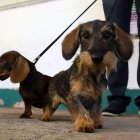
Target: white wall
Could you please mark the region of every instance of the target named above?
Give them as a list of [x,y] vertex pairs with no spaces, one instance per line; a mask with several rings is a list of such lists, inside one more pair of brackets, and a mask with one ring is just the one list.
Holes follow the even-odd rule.
[[[79,14],[93,2],[93,0],[54,0],[45,3],[13,9],[5,11],[0,12],[0,55],[7,51],[12,50],[18,51],[22,54],[27,58],[32,61],[62,32]],[[62,58],[61,49],[61,43],[63,39],[66,34],[80,23],[85,22],[90,20],[99,19],[104,20],[104,16],[102,6],[102,0],[98,0],[73,26],[54,44],[50,50],[43,55],[36,65],[37,69],[41,72],[48,75],[52,76],[60,71],[68,68],[73,60],[66,61]],[[135,46],[134,54],[130,62],[130,74],[129,79],[128,88],[138,88],[136,78],[138,51],[138,42],[137,39],[134,43],[136,47]],[[17,88],[19,84],[12,84],[9,79],[8,80],[0,82],[0,88]]]
[[139,41],[140,40],[137,39],[133,40],[134,46],[134,52],[131,59],[130,58],[129,65],[129,77],[128,84],[128,88],[132,88],[137,89],[139,88],[137,82],[137,69],[138,61],[139,49],[138,45]]
[[[5,11],[0,12],[0,55],[9,50],[14,50],[18,51],[30,60],[33,61],[58,35],[74,20],[88,7],[94,0],[54,0],[45,3],[13,9]],[[60,38],[58,42],[54,44],[50,50],[43,55],[36,65],[37,69],[41,72],[48,75],[52,76],[58,72],[67,68],[71,65],[72,60],[66,61],[62,58],[61,49],[61,43],[63,39],[66,34],[80,23],[95,19],[104,19],[104,17],[101,0],[98,0],[73,26]],[[19,84],[12,84],[9,79],[8,80],[0,82],[0,88],[17,88]]]

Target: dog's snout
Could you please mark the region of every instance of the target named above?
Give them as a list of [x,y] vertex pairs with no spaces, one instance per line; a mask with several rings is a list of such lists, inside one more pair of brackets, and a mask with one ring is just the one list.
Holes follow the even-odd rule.
[[92,57],[93,62],[96,63],[101,63],[103,60],[103,56],[100,54],[93,54]]

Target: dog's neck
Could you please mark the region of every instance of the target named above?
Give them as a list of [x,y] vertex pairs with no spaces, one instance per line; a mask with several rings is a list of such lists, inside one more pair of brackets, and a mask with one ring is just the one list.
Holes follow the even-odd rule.
[[35,82],[39,74],[40,75],[44,75],[42,74],[36,70],[36,68],[33,63],[27,60],[29,66],[30,72],[24,80],[19,83],[21,84],[26,83]]

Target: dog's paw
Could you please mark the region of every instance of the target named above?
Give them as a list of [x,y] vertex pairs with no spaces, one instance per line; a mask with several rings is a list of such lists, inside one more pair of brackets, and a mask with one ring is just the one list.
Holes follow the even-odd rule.
[[75,126],[75,130],[79,132],[92,133],[95,131],[93,124],[93,122],[87,121],[81,120],[83,121],[80,121],[76,122],[74,126]]
[[45,121],[46,122],[50,121],[50,118],[46,117],[47,116],[42,115],[40,119],[41,121]]
[[79,132],[89,133],[93,133],[95,131],[93,127],[89,128],[91,127],[81,127],[74,129]]
[[96,130],[97,129],[102,129],[103,127],[103,125],[101,124],[96,125],[94,126]]
[[31,119],[31,115],[27,114],[24,114],[24,113],[20,116],[21,120],[23,118]]
[[97,117],[94,124],[94,128],[97,129],[102,129],[103,127],[102,122],[100,118],[100,116],[97,120]]

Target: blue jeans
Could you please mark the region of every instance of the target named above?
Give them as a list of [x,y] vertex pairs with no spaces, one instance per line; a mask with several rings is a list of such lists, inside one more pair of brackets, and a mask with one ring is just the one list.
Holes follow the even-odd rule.
[[[127,87],[128,79],[128,75],[129,71],[128,68],[128,64],[127,62],[123,62],[120,60],[119,59],[117,67],[117,71],[111,73],[108,79],[108,86],[110,91],[112,95],[108,97],[108,100],[109,104],[117,102],[117,103],[122,104],[124,108],[128,105],[131,100],[130,101],[130,97],[126,97],[125,94],[126,89]],[[125,32],[130,33],[130,28],[131,12],[133,1],[134,0],[101,0],[103,1],[103,5],[105,16],[107,20],[112,21],[117,23],[119,27],[121,27]],[[140,38],[140,0],[135,0],[136,7],[136,11],[138,16],[137,27],[138,25],[138,34]],[[137,72],[137,78],[138,84],[140,87],[140,56],[139,56]],[[137,106],[140,107],[140,101],[139,99],[139,104],[138,102]],[[138,100],[138,98],[140,99],[140,97],[137,97]]]

